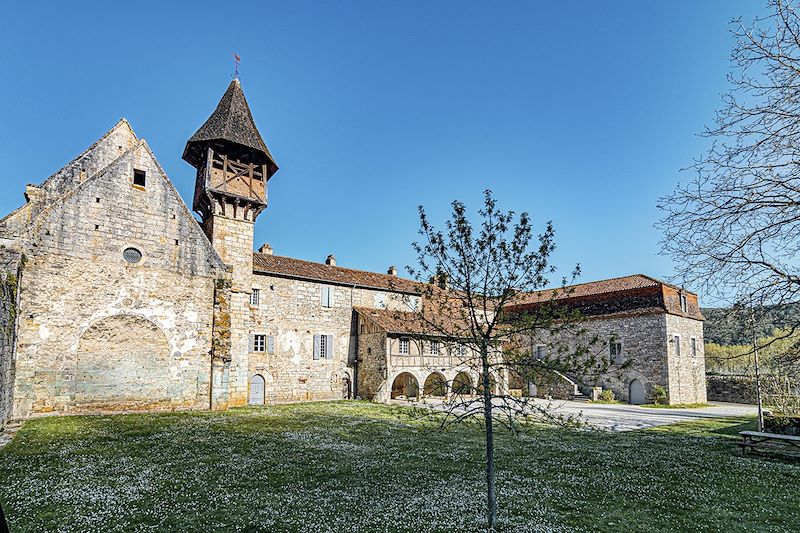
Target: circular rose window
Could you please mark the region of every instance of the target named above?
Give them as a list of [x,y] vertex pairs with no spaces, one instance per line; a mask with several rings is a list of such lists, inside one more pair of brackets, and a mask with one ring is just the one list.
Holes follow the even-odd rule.
[[142,254],[139,250],[135,248],[130,247],[123,250],[123,257],[127,262],[132,263],[138,263],[142,258]]

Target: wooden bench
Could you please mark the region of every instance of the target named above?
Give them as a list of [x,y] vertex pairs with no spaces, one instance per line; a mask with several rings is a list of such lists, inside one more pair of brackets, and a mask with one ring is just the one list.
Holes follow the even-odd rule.
[[743,453],[751,452],[756,450],[756,448],[769,449],[776,449],[776,445],[779,446],[787,445],[800,449],[800,436],[770,433],[754,431],[743,431],[739,433],[742,437],[742,441],[737,444],[742,447]]

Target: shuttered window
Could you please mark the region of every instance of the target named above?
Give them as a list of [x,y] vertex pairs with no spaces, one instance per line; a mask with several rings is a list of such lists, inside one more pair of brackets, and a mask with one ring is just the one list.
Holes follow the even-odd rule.
[[251,334],[250,337],[250,352],[264,352],[266,345],[266,335],[262,334]]
[[334,354],[334,346],[333,335],[317,334],[314,337],[314,344],[313,359],[332,359]]
[[271,353],[270,354],[274,353],[275,349],[275,339],[273,335],[269,335],[268,337],[267,335],[267,353]]
[[320,286],[320,303],[322,307],[329,308],[333,307],[333,292],[332,287],[328,286]]

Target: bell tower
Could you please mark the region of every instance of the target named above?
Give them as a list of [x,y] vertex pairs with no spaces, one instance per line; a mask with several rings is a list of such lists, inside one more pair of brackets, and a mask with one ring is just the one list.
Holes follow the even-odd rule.
[[220,301],[226,302],[225,308],[214,314],[215,340],[217,328],[229,335],[229,355],[212,359],[212,409],[222,409],[247,403],[249,375],[249,335],[253,326],[249,302],[253,286],[253,233],[256,217],[267,207],[267,183],[278,168],[255,125],[238,77],[232,81],[210,117],[187,142],[182,158],[197,169],[193,209],[200,214],[204,230],[223,261],[232,268],[228,299],[224,296]]
[[182,158],[197,169],[193,209],[200,214],[205,232],[224,261],[233,267],[233,288],[249,292],[252,273],[253,225],[257,217],[267,206],[267,182],[278,169],[255,124],[238,78],[234,78],[214,111],[208,119],[187,142]]

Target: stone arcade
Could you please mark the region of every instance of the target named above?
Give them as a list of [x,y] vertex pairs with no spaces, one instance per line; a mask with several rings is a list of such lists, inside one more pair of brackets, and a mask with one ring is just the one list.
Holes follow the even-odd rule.
[[[424,304],[415,283],[397,276],[394,266],[384,275],[339,267],[331,255],[323,264],[276,256],[266,244],[253,253],[253,225],[267,205],[267,184],[278,168],[255,125],[238,79],[233,80],[211,116],[187,143],[183,158],[197,170],[193,209],[201,218],[195,220],[144,140],[138,138],[124,119],[75,159],[38,186],[27,185],[24,205],[0,220],[0,425],[44,414],[141,410],[220,409],[254,403],[346,398],[358,395],[384,401],[394,396],[438,395],[474,385],[478,377],[455,365],[434,343],[408,344],[408,332],[388,315],[390,310],[418,311]],[[640,404],[657,383],[668,389],[673,402],[705,402],[702,323],[695,295],[641,275],[581,285],[580,300],[598,333],[620,337],[620,347],[635,363],[623,377],[602,383],[621,397]]]

